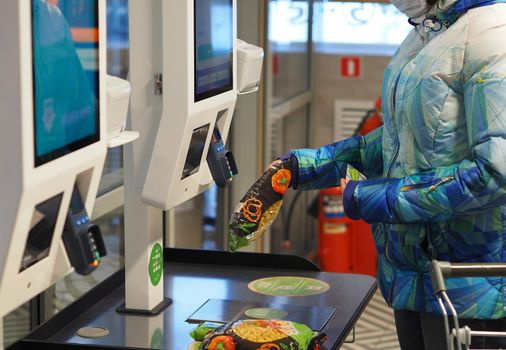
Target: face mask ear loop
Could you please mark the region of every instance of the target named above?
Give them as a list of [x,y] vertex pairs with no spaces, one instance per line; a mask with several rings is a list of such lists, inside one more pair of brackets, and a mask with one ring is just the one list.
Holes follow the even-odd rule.
[[440,21],[436,18],[425,18],[422,23],[424,27],[424,31],[428,33],[428,32],[432,31],[433,32],[439,32],[442,28],[443,26],[441,21]]
[[419,25],[421,23],[416,23],[412,18],[408,18],[408,23],[413,26],[415,27]]

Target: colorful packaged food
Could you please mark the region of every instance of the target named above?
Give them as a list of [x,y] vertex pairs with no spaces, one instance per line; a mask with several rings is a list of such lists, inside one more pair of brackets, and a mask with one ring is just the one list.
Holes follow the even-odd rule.
[[[288,321],[280,320],[240,320],[223,325],[207,333],[200,346],[200,350],[319,350],[326,337],[323,333],[314,332],[306,325]],[[190,335],[201,334],[203,331],[198,328],[207,327],[204,322],[195,329]]]
[[284,194],[290,185],[291,179],[292,160],[284,161],[270,166],[264,173],[253,185],[247,192],[238,205],[232,215],[229,225],[229,250],[234,251],[250,244],[260,237],[275,220],[282,206]]
[[222,326],[224,325],[222,323],[208,322],[203,322],[191,332],[190,335],[193,339],[197,341],[201,341],[204,340],[205,336],[209,333]]

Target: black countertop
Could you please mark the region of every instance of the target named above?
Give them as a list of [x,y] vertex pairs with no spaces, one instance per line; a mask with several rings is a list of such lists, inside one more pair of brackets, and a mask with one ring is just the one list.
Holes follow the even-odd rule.
[[[53,349],[78,349],[90,346],[94,348],[136,348],[186,350],[192,341],[189,332],[196,326],[186,322],[187,318],[209,299],[226,300],[241,300],[259,303],[270,303],[296,305],[312,307],[336,308],[323,330],[328,336],[325,349],[339,349],[372,296],[376,288],[376,280],[369,276],[293,269],[244,266],[233,264],[233,259],[230,265],[219,265],[219,261],[214,264],[190,263],[186,261],[166,261],[164,268],[165,297],[173,299],[173,304],[158,316],[153,317],[118,314],[115,309],[124,302],[124,272],[120,272],[105,282],[100,291],[96,291],[78,301],[16,344],[17,349],[40,349],[43,343]],[[253,280],[270,276],[302,276],[322,280],[330,284],[330,290],[322,294],[303,297],[277,297],[258,294],[248,290],[248,284]],[[110,335],[97,339],[88,339],[77,336],[75,331],[84,326],[103,326],[110,330]]]

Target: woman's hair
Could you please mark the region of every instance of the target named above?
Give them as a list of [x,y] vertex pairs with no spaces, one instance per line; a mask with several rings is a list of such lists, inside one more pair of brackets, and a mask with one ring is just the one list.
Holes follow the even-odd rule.
[[435,5],[434,4],[438,2],[438,0],[426,0],[428,5],[431,6]]

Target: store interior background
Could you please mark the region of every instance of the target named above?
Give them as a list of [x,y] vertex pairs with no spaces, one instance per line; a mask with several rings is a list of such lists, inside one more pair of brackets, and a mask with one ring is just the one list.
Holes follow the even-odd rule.
[[[263,82],[259,93],[239,97],[228,146],[233,150],[240,172],[228,189],[215,188],[164,214],[166,245],[171,247],[201,249],[226,249],[226,227],[229,215],[244,193],[272,160],[294,148],[317,147],[349,135],[360,121],[366,110],[374,107],[374,102],[380,95],[383,72],[394,52],[411,27],[404,16],[399,13],[387,1],[363,2],[308,0],[238,0],[238,37],[265,48],[265,56]],[[93,274],[85,277],[73,274],[7,316],[4,322],[5,345],[9,345],[61,310],[99,283],[123,267],[123,158],[121,149],[114,149],[109,152],[93,216],[105,235],[108,254],[99,270]],[[255,245],[247,248],[252,251],[299,255],[317,260],[318,235],[317,220],[308,214],[308,208],[317,195],[317,191],[306,192],[297,197],[291,190],[286,197],[282,212],[268,234]],[[342,349],[397,349],[398,345],[390,311],[377,294],[357,325],[355,343],[345,345]],[[128,79],[129,46],[128,39],[128,0],[107,0],[108,16],[108,73]],[[343,56],[357,56],[361,59],[360,76],[355,78],[342,77],[340,64]],[[335,119],[348,113],[346,121]],[[295,200],[290,216],[289,210]]]

